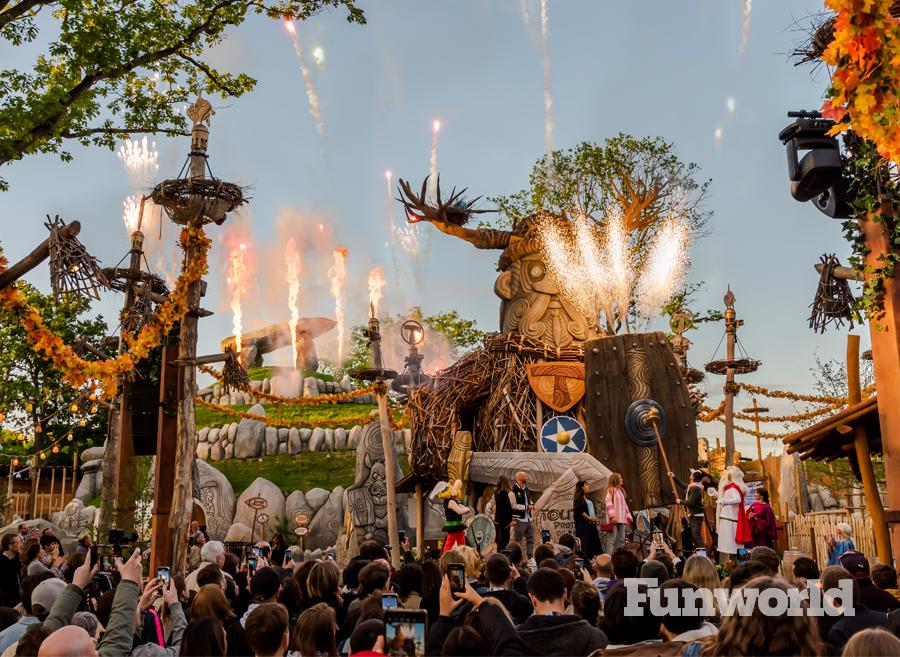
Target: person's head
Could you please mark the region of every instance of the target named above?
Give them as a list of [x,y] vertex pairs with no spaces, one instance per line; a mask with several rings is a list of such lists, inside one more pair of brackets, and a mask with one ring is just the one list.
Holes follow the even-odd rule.
[[374,540],[366,540],[359,546],[359,556],[364,559],[371,561],[379,559],[389,559],[389,556],[382,543]]
[[613,553],[611,561],[615,578],[618,580],[637,577],[640,567],[640,562],[635,554],[624,548],[619,548]]
[[2,539],[0,539],[0,546],[3,552],[14,553],[19,553],[22,547],[22,539],[18,534],[12,533],[8,533],[3,535]]
[[277,601],[288,610],[289,616],[293,617],[300,611],[303,600],[299,586],[293,577],[288,577],[282,580],[282,589]]
[[768,567],[772,574],[779,574],[780,566],[780,560],[777,553],[773,548],[766,546],[755,546],[750,553],[750,560],[762,562]]
[[566,599],[566,591],[565,584],[561,575],[558,571],[546,568],[540,568],[529,578],[527,586],[529,595],[536,613],[548,613],[555,611],[562,613],[565,607]]
[[44,572],[33,575],[28,575],[22,578],[20,585],[20,597],[22,606],[26,615],[34,615],[32,611],[32,599],[33,593],[38,585],[45,581],[53,578],[52,574],[48,572]]
[[357,624],[350,637],[349,642],[351,648],[354,653],[365,651],[373,651],[375,645],[378,640],[384,633],[384,625],[383,621],[376,619],[368,619]]
[[539,544],[534,549],[534,556],[535,562],[539,564],[546,559],[551,559],[555,558],[553,548],[546,544]]
[[17,609],[10,607],[0,607],[0,631],[3,630],[19,621],[21,614]]
[[764,488],[757,488],[754,494],[755,501],[760,501],[768,504],[770,500],[769,492]]
[[571,598],[573,609],[575,614],[586,620],[592,625],[596,626],[601,606],[600,596],[596,587],[583,581],[578,581],[573,584],[571,591]]
[[853,528],[849,523],[841,522],[836,524],[836,537],[839,539],[851,539],[853,535]]
[[621,474],[614,472],[609,475],[607,483],[608,488],[618,489],[623,486],[623,480]]
[[365,566],[359,573],[359,580],[360,584],[359,593],[360,597],[365,597],[377,590],[381,590],[385,589],[390,578],[390,570],[387,565],[380,561],[373,561]]
[[515,476],[515,481],[520,487],[524,487],[527,483],[528,477],[527,473],[523,471],[518,471]]
[[481,634],[472,625],[462,625],[454,628],[448,633],[443,646],[441,654],[445,657],[464,657],[472,655],[486,655],[490,654],[490,650]]
[[423,598],[430,595],[432,591],[439,590],[442,582],[443,575],[437,562],[430,560],[422,562],[421,567],[423,575],[423,588],[420,592]]
[[337,655],[336,644],[336,616],[334,610],[324,603],[319,603],[300,614],[295,627],[290,647],[300,655],[327,655],[332,656]]
[[555,557],[548,557],[537,562],[538,568],[548,568],[552,570],[558,570],[561,568],[561,564],[557,561]]
[[841,653],[842,657],[895,657],[900,656],[900,640],[893,633],[880,628],[869,628],[854,633],[845,645]]
[[393,580],[393,582],[396,587],[401,598],[406,598],[413,593],[421,594],[423,590],[423,570],[419,565],[414,562],[403,565],[397,572]]
[[820,574],[819,568],[816,561],[808,557],[799,557],[792,563],[792,574],[795,579],[802,578],[808,580],[814,580],[819,578]]
[[185,629],[181,640],[179,657],[224,657],[227,653],[227,646],[226,633],[222,621],[215,617],[206,616],[200,617],[192,616],[191,620]]
[[[840,589],[842,582],[849,582],[852,588],[852,605],[855,607],[861,603],[861,592],[858,581],[853,577],[851,573],[841,566],[829,566],[822,570],[820,584],[827,597],[827,592],[833,589]],[[834,600],[836,605],[844,601]]]
[[[704,617],[701,612],[703,608],[703,600],[697,594],[697,587],[681,579],[675,579],[665,582],[659,589],[661,601],[666,611],[661,617],[662,629],[669,641],[675,636],[690,631],[698,629],[704,622]],[[681,613],[672,614],[668,612],[677,608]],[[686,609],[692,612],[684,613]]]
[[29,538],[24,544],[22,548],[21,555],[22,561],[24,565],[30,564],[33,561],[40,558],[44,553],[43,549],[38,539]]
[[246,641],[257,657],[270,657],[283,655],[287,647],[289,639],[289,619],[286,611],[282,606],[275,603],[264,603],[255,608],[248,614],[244,626]]
[[[815,617],[807,613],[772,615],[768,604],[758,602],[763,598],[762,594],[759,598],[755,598],[749,615],[737,614],[724,616],[716,641],[714,655],[779,655],[800,656],[820,654],[820,641]],[[787,597],[789,588],[787,581],[777,576],[761,576],[749,581],[746,587],[763,591],[778,589]]]
[[764,563],[760,561],[751,560],[742,563],[738,565],[732,570],[728,579],[730,589],[736,589],[743,586],[753,579],[762,576],[773,576],[775,573]]
[[281,590],[281,576],[271,567],[264,567],[256,571],[250,580],[249,587],[250,592],[256,602],[261,603],[275,602]]
[[82,565],[86,559],[88,553],[84,552],[71,552],[66,561],[66,567],[63,575],[67,582],[71,583],[76,569]]
[[369,563],[368,561],[358,557],[354,557],[347,564],[341,573],[342,584],[350,591],[355,591],[359,586],[359,574],[363,567]]
[[332,598],[338,594],[340,575],[337,565],[331,561],[317,561],[309,572],[307,583],[307,590],[310,597],[324,600]]
[[613,576],[612,560],[610,555],[606,554],[599,554],[594,560],[594,569],[597,577],[611,579]]
[[510,563],[517,566],[523,563],[524,555],[521,545],[516,542],[511,542],[507,547],[509,554]]
[[574,497],[576,503],[580,503],[588,495],[589,491],[589,483],[583,480],[580,480],[576,483]]
[[295,569],[292,577],[297,582],[300,592],[301,598],[304,599],[310,597],[308,591],[308,578],[309,574],[316,562],[314,561],[307,561],[302,563]]
[[650,604],[645,597],[644,602],[639,604],[639,613],[631,613],[631,607],[626,611],[628,604],[628,598],[635,591],[646,597],[649,589],[644,584],[615,586],[607,595],[603,609],[604,617],[601,627],[612,644],[632,644],[657,638],[660,630],[660,618],[652,615],[650,611]]
[[80,536],[78,541],[80,545],[84,547],[90,549],[93,545],[93,541],[91,536],[89,533],[85,533]]
[[192,520],[190,523],[190,531],[191,533],[195,533],[199,531],[199,521],[197,520]]
[[720,586],[720,578],[717,570],[714,564],[708,557],[700,555],[693,555],[686,560],[682,576],[683,580],[699,589],[705,589],[712,591]]
[[236,617],[221,588],[216,584],[206,584],[199,589],[194,598],[191,607],[191,617],[195,618],[208,617],[217,618],[224,623],[229,623]]
[[30,597],[31,610],[31,614],[42,619],[46,618],[49,614],[55,602],[65,589],[67,585],[64,580],[55,577],[51,577],[40,582],[33,590]]
[[869,577],[870,573],[870,568],[868,560],[862,553],[855,550],[851,550],[842,554],[839,558],[840,565],[852,574],[852,576],[859,579],[865,579]]
[[690,481],[694,483],[698,483],[702,482],[704,475],[700,470],[696,470],[691,473]]
[[59,539],[51,533],[49,534],[45,533],[40,537],[39,541],[43,549],[47,552],[52,552],[59,549],[60,545]]
[[26,523],[20,523],[18,526],[18,533],[22,536],[26,535],[30,532]]
[[457,548],[457,550],[462,556],[462,561],[465,565],[465,574],[470,579],[476,579],[481,576],[483,567],[483,560],[479,553],[472,547],[465,545]]
[[[40,654],[40,649],[45,640],[52,634],[51,630],[42,623],[30,625],[18,641],[15,652],[15,657],[36,657]],[[81,653],[63,653],[68,657],[81,657]],[[96,655],[96,652],[92,654]]]
[[93,636],[80,626],[72,624],[61,627],[44,638],[37,653],[37,657],[96,657],[98,653],[94,645]]
[[892,566],[885,564],[876,564],[871,570],[871,579],[876,586],[881,589],[897,589],[897,572]]
[[507,584],[511,576],[511,570],[509,561],[504,554],[493,554],[487,561],[485,567],[485,575],[489,583],[495,587],[502,587]]
[[662,562],[648,559],[641,565],[640,576],[643,579],[655,579],[658,586],[670,579],[670,574],[668,569]]
[[193,538],[195,545],[202,547],[206,542],[206,536],[202,532],[198,531],[194,534]]
[[241,561],[237,554],[226,552],[221,569],[233,578],[236,577],[241,565]]
[[560,534],[558,540],[559,545],[563,546],[574,552],[577,547],[577,539],[571,532],[565,532]]
[[73,614],[71,624],[82,628],[92,637],[96,637],[99,629],[99,621],[96,615],[90,611],[79,611]]
[[509,492],[511,491],[511,485],[508,479],[505,475],[501,475],[498,477],[497,488],[498,491]]
[[200,554],[202,562],[218,564],[220,567],[224,565],[225,561],[225,548],[223,543],[219,541],[208,541],[202,546]]
[[198,588],[210,584],[214,584],[218,586],[224,591],[226,587],[226,578],[221,568],[218,564],[210,563],[198,571],[196,580]]

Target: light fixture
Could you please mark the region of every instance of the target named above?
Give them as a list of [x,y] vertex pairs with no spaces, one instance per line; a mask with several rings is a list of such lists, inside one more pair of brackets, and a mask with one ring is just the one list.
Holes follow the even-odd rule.
[[98,409],[97,405],[96,404],[91,406],[90,411],[92,413],[97,413]]
[[11,466],[13,466],[14,467],[19,465],[19,459],[17,458],[13,458],[11,461]]
[[72,442],[73,438],[73,435],[71,431],[67,434],[66,438],[68,442]]
[[46,453],[42,451],[41,453],[40,451],[39,457],[41,460],[45,460],[46,458]]
[[86,420],[82,419],[79,423],[79,426],[83,427],[86,426]]
[[70,407],[70,411],[73,413],[77,413],[79,409],[77,403],[73,403]]
[[37,434],[44,432],[40,423],[37,423],[34,428],[34,432]]
[[53,445],[52,450],[51,448],[52,453],[56,454],[59,453],[60,449],[58,445]]

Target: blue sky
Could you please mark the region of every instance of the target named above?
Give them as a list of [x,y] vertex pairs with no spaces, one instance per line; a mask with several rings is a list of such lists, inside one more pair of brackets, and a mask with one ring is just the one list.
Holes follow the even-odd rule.
[[[532,24],[525,26],[520,1],[416,2],[412,0],[362,0],[369,24],[349,26],[338,11],[317,16],[297,26],[321,105],[326,138],[317,137],[291,41],[281,24],[252,18],[210,56],[215,65],[252,74],[259,82],[253,94],[217,106],[211,133],[211,165],[218,176],[250,187],[251,202],[241,216],[209,231],[218,241],[211,258],[210,290],[204,304],[217,314],[201,322],[200,354],[217,351],[218,341],[231,333],[221,242],[239,235],[253,246],[257,277],[244,324],[249,330],[287,317],[279,251],[287,235],[294,235],[306,250],[301,304],[304,315],[333,315],[326,285],[327,254],[335,244],[349,247],[348,324],[360,323],[365,315],[365,273],[376,264],[387,271],[386,308],[397,313],[415,303],[431,313],[454,308],[486,330],[496,329],[498,301],[492,292],[496,255],[431,231],[419,276],[400,252],[397,278],[387,238],[388,215],[384,171],[417,181],[427,174],[432,120],[442,120],[438,164],[444,185],[469,186],[472,193],[492,196],[524,188],[534,161],[544,152],[544,114],[537,0],[525,0]],[[680,2],[548,1],[550,79],[556,148],[624,133],[661,136],[673,142],[683,160],[697,162],[710,185],[711,233],[695,245],[690,280],[707,282],[696,307],[720,307],[728,283],[736,293],[738,315],[746,321],[740,340],[764,366],[745,381],[776,388],[809,391],[814,356],[842,358],[846,331],[815,335],[807,328],[808,308],[818,279],[812,267],[821,253],[836,252],[845,262],[849,252],[838,223],[789,198],[784,149],[776,138],[789,109],[818,108],[828,78],[791,65],[786,56],[800,37],[793,22],[821,9],[819,1],[755,2],[746,53],[739,57],[743,0],[699,0]],[[3,169],[12,190],[0,196],[2,245],[13,262],[45,237],[42,221],[47,213],[83,221],[82,240],[103,262],[113,264],[128,250],[120,205],[131,190],[123,168],[113,152],[73,147],[74,162],[66,164],[51,156],[34,156]],[[185,139],[158,139],[160,177],[175,177],[188,150]],[[699,366],[713,356],[723,327],[706,325],[694,333],[690,361]],[[3,61],[26,66],[33,54],[4,46]],[[106,318],[114,317],[121,300],[111,295],[101,306]],[[171,229],[162,249],[148,233],[153,252],[171,256]],[[313,66],[310,54],[318,45],[326,54],[324,67]],[[719,402],[720,379],[708,381],[711,403]],[[28,279],[46,289],[46,269],[38,269]],[[715,438],[718,427],[701,426],[700,434]],[[725,110],[728,96],[735,98],[736,113]],[[788,412],[791,407],[772,403],[773,411]],[[719,146],[713,136],[717,127],[723,130]],[[745,395],[737,401],[739,409],[751,402]],[[738,439],[746,453],[751,443]]]

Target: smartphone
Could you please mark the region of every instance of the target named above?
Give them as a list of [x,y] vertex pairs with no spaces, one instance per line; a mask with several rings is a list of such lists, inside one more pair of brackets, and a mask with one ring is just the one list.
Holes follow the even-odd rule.
[[381,597],[382,603],[382,609],[396,609],[399,607],[399,603],[397,594],[393,593],[383,593]]
[[551,538],[551,534],[550,530],[542,530],[541,533],[541,539],[542,543],[549,543]]
[[658,529],[654,529],[652,534],[654,547],[659,550],[665,545],[665,543],[662,531]]
[[696,556],[700,556],[707,557],[707,552],[706,548],[698,548],[694,551]]
[[399,540],[401,544],[406,541],[406,531],[404,530],[398,530]]
[[465,566],[463,563],[449,563],[447,566],[447,575],[450,582],[451,590],[452,593],[460,593],[464,592],[466,587]]
[[749,560],[750,551],[744,548],[739,548],[736,555],[737,561],[742,562]]
[[576,574],[579,580],[583,575],[582,571],[584,567],[584,559],[576,558],[574,561],[574,571]]
[[250,546],[250,555],[257,557],[261,556],[261,548],[260,548],[256,546],[252,546],[251,548]]
[[112,546],[106,545],[100,546],[99,553],[99,568],[100,572],[104,572],[111,573],[115,571],[115,555]]
[[169,585],[170,579],[170,568],[166,566],[167,567],[158,567],[156,570],[156,578],[162,583],[164,588],[167,589]]
[[423,610],[386,609],[384,613],[384,654],[393,657],[425,657],[427,622],[427,612]]
[[251,575],[254,574],[257,569],[258,560],[258,556],[251,556],[247,558],[248,569]]
[[335,553],[330,551],[328,552],[327,552],[325,556],[326,560],[333,561],[335,561]]

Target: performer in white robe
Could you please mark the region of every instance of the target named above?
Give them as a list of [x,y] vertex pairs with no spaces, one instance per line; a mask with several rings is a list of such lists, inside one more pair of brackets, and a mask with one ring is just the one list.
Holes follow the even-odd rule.
[[739,520],[742,514],[747,487],[743,478],[743,472],[736,466],[729,466],[720,479],[718,491],[711,490],[707,491],[717,500],[716,516],[718,540],[718,552],[722,563],[736,554],[743,544],[736,541],[736,537]]

